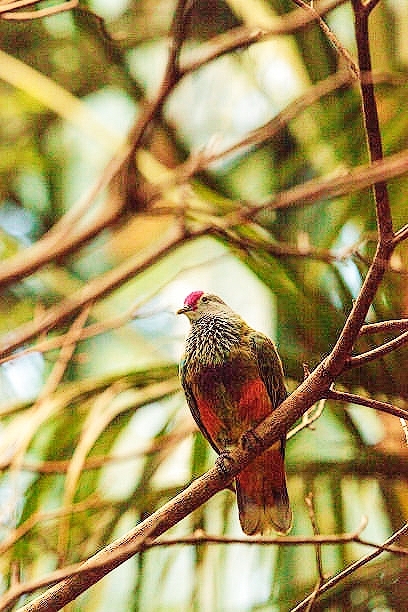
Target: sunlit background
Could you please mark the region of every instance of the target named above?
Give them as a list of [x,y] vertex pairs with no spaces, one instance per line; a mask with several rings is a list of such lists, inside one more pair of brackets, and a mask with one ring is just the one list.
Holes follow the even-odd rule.
[[[9,588],[11,567],[18,567],[23,581],[33,580],[63,565],[87,558],[158,508],[214,463],[215,455],[195,429],[176,376],[189,322],[175,313],[189,292],[198,289],[217,293],[252,325],[274,339],[282,357],[290,391],[303,379],[303,363],[312,369],[333,345],[362,282],[375,244],[375,215],[370,190],[260,214],[253,225],[233,228],[233,239],[258,241],[246,250],[237,241],[206,235],[178,247],[93,304],[88,324],[113,325],[78,344],[59,384],[44,396],[42,391],[59,355],[58,349],[29,352],[0,365],[0,456],[1,580],[3,592]],[[214,222],[243,204],[264,202],[280,192],[315,177],[344,172],[367,161],[358,89],[349,84],[298,110],[271,136],[221,156],[181,185],[164,188],[156,204],[168,213],[146,213],[150,191],[191,155],[214,156],[235,145],[307,94],[315,85],[346,66],[338,51],[315,24],[288,36],[274,36],[210,62],[186,75],[172,92],[133,161],[138,180],[136,194],[112,224],[87,243],[4,288],[0,305],[0,329],[6,342],[24,324],[140,253],[141,260],[181,221],[171,210],[191,208],[191,226]],[[147,102],[157,95],[166,65],[168,34],[175,4],[168,0],[80,2],[104,20],[104,25],[91,13],[79,10],[29,22],[0,21],[0,254],[4,262],[33,245],[67,214],[78,215],[68,234],[74,237],[113,205],[113,189],[104,189],[87,210],[82,210],[83,199],[120,147]],[[313,491],[318,527],[324,535],[354,531],[367,516],[366,541],[382,542],[408,518],[408,452],[399,420],[366,408],[328,403],[319,421],[287,442],[287,467],[294,518],[293,534],[313,534],[304,498]],[[209,610],[217,612],[286,611],[313,589],[318,577],[314,547],[263,547],[237,545],[157,548],[124,564],[74,603],[72,610],[101,611],[156,611]],[[371,17],[374,68],[378,73],[377,95],[386,155],[407,147],[408,0],[381,1]],[[393,612],[406,610],[408,575],[406,560],[385,554],[315,603],[315,610]],[[290,0],[196,1],[181,60],[188,63],[206,42],[236,26],[273,27],[277,16],[296,8]],[[352,372],[340,380],[340,388],[407,407],[406,348]],[[168,533],[173,537],[199,528],[211,533],[241,536],[233,492],[223,491]],[[402,245],[369,314],[370,321],[408,317],[407,247]],[[341,3],[324,18],[342,45],[355,56],[351,3]],[[370,550],[360,544],[324,547],[323,570],[329,575]],[[396,229],[406,222],[407,181],[405,177],[389,183]],[[11,532],[38,511],[40,520],[17,541],[7,544]],[[48,521],[45,513],[88,500],[87,509]],[[383,337],[365,336],[358,345],[362,352],[381,342]],[[68,324],[59,324],[37,342],[67,332]],[[88,467],[88,459],[105,457],[99,466]],[[269,253],[265,245],[283,248]]]

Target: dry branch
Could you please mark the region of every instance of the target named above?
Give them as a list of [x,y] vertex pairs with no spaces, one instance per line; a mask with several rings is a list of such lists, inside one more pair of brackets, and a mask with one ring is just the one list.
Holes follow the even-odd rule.
[[41,4],[42,0],[17,0],[13,2],[6,2],[0,6],[0,18],[5,20],[14,21],[26,21],[50,16],[71,10],[78,6],[79,0],[67,0],[63,3],[32,11],[22,11],[21,9],[25,7]]
[[[383,548],[380,547],[376,550],[351,564],[339,573],[325,582],[318,590],[318,596],[326,592],[330,589],[368,563],[379,556],[385,548],[391,545],[397,540],[408,532],[408,524],[406,524],[383,543]],[[314,592],[306,598],[291,610],[291,612],[299,612],[307,606],[310,599],[314,597]]]
[[[231,451],[228,463],[221,468],[216,465],[179,494],[133,529],[89,559],[79,568],[61,571],[54,581],[64,579],[32,602],[21,608],[21,612],[52,612],[60,609],[133,555],[153,545],[155,539],[164,533],[230,483],[236,475],[258,455],[282,437],[313,404],[325,397],[344,399],[330,388],[337,378],[358,357],[351,357],[354,345],[364,327],[366,316],[386,271],[392,254],[401,236],[406,237],[408,230],[403,227],[397,235],[393,233],[391,215],[385,179],[406,172],[408,168],[408,156],[406,152],[385,160],[383,159],[374,88],[371,80],[361,80],[363,107],[371,164],[364,172],[353,170],[344,177],[315,181],[279,195],[264,206],[251,206],[220,221],[226,228],[251,220],[262,210],[313,201],[373,185],[379,237],[376,252],[360,292],[332,351],[285,401],[266,419],[255,428],[256,449],[241,445]],[[79,309],[105,294],[134,274],[144,269],[186,240],[215,230],[217,226],[210,223],[195,234],[189,234],[179,228],[150,256],[125,263],[103,277],[92,282],[75,296],[46,313],[40,323],[30,324],[18,330],[17,336],[3,346],[3,354],[7,354],[23,343],[66,319]],[[179,1],[172,31],[172,45],[165,77],[154,106],[147,109],[130,146],[131,154],[140,143],[141,135],[159,111],[164,101],[183,73],[179,63],[179,55],[184,36],[185,3]],[[369,73],[371,69],[368,35],[368,17],[376,1],[364,3],[354,0],[354,5],[360,73]],[[301,610],[312,600],[379,555],[408,530],[406,525],[373,552],[354,563],[333,578],[319,585],[311,596],[299,604],[294,610]],[[13,586],[3,600],[14,595]],[[395,338],[392,350],[402,341]],[[122,158],[121,166],[131,158]],[[379,409],[372,399],[369,405]]]

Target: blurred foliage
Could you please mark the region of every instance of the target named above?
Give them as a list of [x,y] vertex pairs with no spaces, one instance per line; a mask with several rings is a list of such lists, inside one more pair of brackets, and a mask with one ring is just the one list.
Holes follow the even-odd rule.
[[[291,390],[302,380],[304,362],[312,369],[331,349],[364,278],[375,243],[375,212],[370,189],[338,197],[258,214],[252,223],[184,242],[94,303],[86,324],[100,333],[75,342],[65,364],[59,346],[24,354],[0,366],[1,551],[1,587],[6,591],[17,566],[21,581],[29,581],[66,564],[86,558],[155,510],[213,463],[214,453],[195,431],[179,387],[176,369],[187,327],[173,315],[189,290],[201,288],[219,293],[253,325],[263,329],[277,341]],[[316,24],[288,36],[272,37],[221,57],[184,76],[152,123],[128,173],[136,177],[117,216],[97,235],[32,273],[6,283],[0,304],[0,328],[5,336],[134,257],[145,259],[180,222],[183,206],[192,228],[201,223],[218,226],[224,216],[250,203],[260,203],[297,184],[368,163],[358,87],[344,84],[298,112],[271,135],[215,161],[178,186],[169,184],[155,203],[150,197],[168,171],[201,151],[216,154],[236,144],[338,70],[344,61]],[[0,250],[4,265],[33,246],[70,211],[101,174],[149,100],[156,95],[166,62],[166,46],[175,3],[168,0],[93,0],[70,12],[32,21],[0,21]],[[369,520],[364,536],[379,543],[408,519],[408,454],[399,420],[366,408],[329,403],[316,425],[292,438],[287,449],[289,488],[295,516],[294,534],[313,534],[303,498],[312,490],[321,533],[340,533],[357,528],[363,513]],[[109,611],[114,599],[116,611],[147,610],[286,611],[314,587],[317,577],[313,547],[198,546],[154,549],[123,565],[76,601],[72,610]],[[382,72],[376,90],[386,155],[407,148],[408,1],[382,0],[372,15],[374,70]],[[408,598],[406,561],[391,556],[359,571],[315,604],[314,610],[404,611]],[[296,8],[290,0],[198,1],[193,4],[182,61],[232,28],[247,24],[268,27],[274,17]],[[406,407],[408,396],[405,348],[350,372],[339,381],[348,390]],[[407,245],[401,244],[370,312],[370,321],[408,317]],[[225,490],[172,530],[173,537],[198,529],[230,535],[240,535],[234,495]],[[355,54],[351,6],[341,2],[325,19],[344,46]],[[324,572],[334,573],[367,551],[359,544],[323,547]],[[68,230],[70,236],[113,206],[114,189],[104,191]],[[389,182],[395,228],[406,223],[407,176]],[[39,337],[38,343],[55,340],[75,325],[72,316]],[[384,335],[360,339],[358,349],[361,353],[384,341]],[[17,541],[10,540],[16,527],[23,528]]]

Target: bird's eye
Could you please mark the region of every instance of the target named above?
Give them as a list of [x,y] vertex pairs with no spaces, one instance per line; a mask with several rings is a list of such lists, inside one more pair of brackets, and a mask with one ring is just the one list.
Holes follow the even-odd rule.
[[201,301],[205,303],[209,301],[209,298],[205,296],[204,295],[201,299]]

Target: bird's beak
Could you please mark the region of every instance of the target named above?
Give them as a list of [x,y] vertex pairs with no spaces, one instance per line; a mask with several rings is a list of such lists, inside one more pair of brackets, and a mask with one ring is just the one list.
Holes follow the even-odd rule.
[[190,311],[192,310],[190,306],[186,305],[183,306],[183,307],[178,310],[176,314],[178,315],[181,314],[185,314]]

